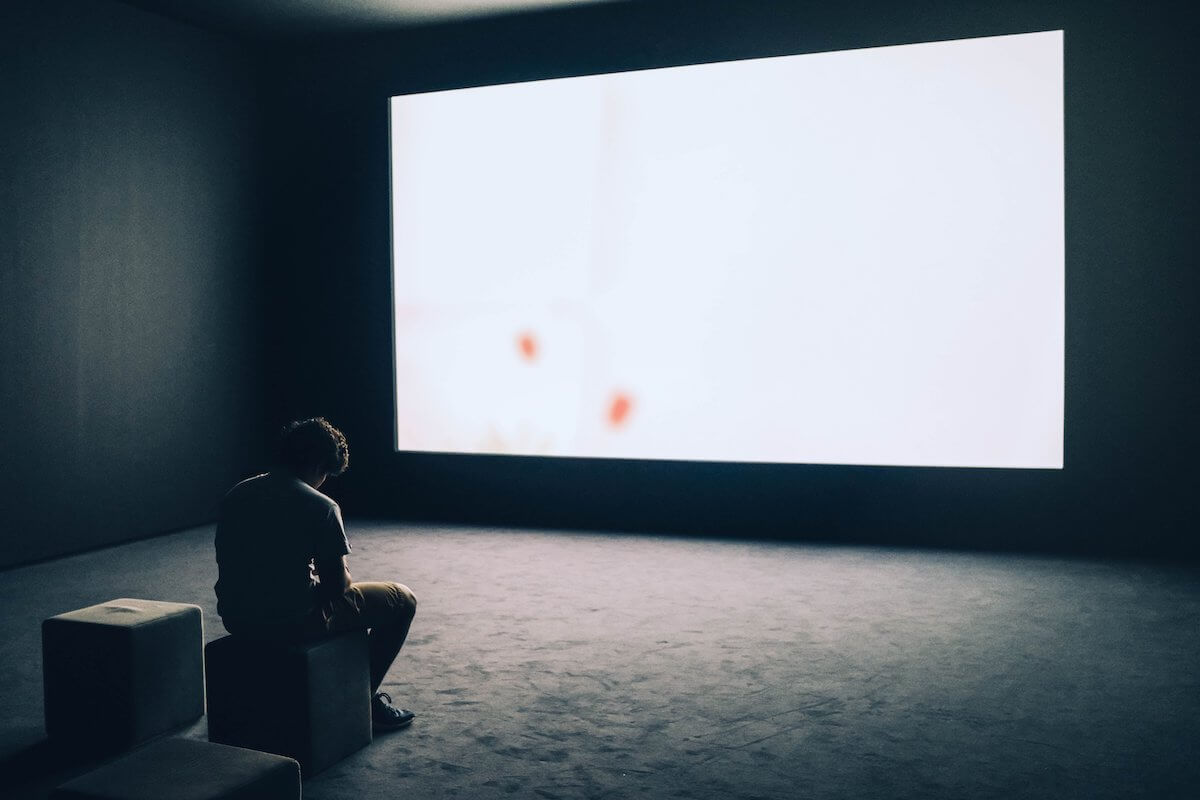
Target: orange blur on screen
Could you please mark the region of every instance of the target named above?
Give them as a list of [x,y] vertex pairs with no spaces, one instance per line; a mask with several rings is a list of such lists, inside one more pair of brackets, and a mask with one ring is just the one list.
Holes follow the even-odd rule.
[[614,427],[619,427],[624,424],[627,420],[632,407],[632,398],[627,394],[623,392],[616,392],[613,396],[608,409],[608,420],[610,425]]
[[522,357],[527,361],[533,362],[536,359],[538,350],[538,344],[536,339],[532,333],[524,332],[518,336],[518,346]]

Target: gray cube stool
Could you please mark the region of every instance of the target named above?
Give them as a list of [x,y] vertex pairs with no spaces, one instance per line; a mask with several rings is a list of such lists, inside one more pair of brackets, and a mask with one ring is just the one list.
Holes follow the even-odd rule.
[[195,720],[204,713],[204,691],[201,608],[194,605],[124,598],[51,617],[42,623],[45,728],[52,739],[92,749],[110,751],[128,747]]
[[158,741],[58,787],[51,795],[52,800],[225,800],[299,800],[301,793],[299,765],[290,758],[191,739],[172,738]]
[[209,740],[287,756],[298,759],[305,776],[315,774],[372,741],[368,647],[365,631],[354,631],[306,643],[285,645],[227,636],[209,643],[205,648],[208,697]]

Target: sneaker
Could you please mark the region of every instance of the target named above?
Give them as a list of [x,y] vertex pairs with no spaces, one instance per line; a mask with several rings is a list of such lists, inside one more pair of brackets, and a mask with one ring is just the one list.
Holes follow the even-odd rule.
[[374,697],[372,703],[372,720],[374,729],[380,731],[399,729],[408,726],[413,720],[415,716],[414,712],[398,708],[392,704],[392,698],[386,692],[378,692]]

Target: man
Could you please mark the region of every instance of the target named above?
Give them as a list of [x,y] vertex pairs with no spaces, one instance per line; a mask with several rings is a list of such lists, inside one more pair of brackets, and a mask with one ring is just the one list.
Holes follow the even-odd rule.
[[416,598],[405,585],[387,582],[353,582],[345,558],[350,550],[338,504],[318,490],[326,480],[341,474],[348,468],[348,446],[343,434],[322,417],[289,423],[282,432],[276,469],[238,483],[222,500],[215,542],[219,579],[214,587],[223,624],[232,635],[263,640],[300,641],[351,629],[368,629],[373,724],[377,731],[405,727],[415,718],[413,712],[393,706],[389,694],[379,691],[386,673],[405,641],[415,612]]

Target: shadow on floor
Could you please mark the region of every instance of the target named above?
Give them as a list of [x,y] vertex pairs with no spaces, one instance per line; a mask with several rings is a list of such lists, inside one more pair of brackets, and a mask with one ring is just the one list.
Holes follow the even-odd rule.
[[0,753],[0,775],[4,776],[3,794],[7,798],[45,798],[57,786],[92,769],[112,757],[112,752],[98,752],[94,746],[85,747],[54,742],[43,736],[30,744]]

